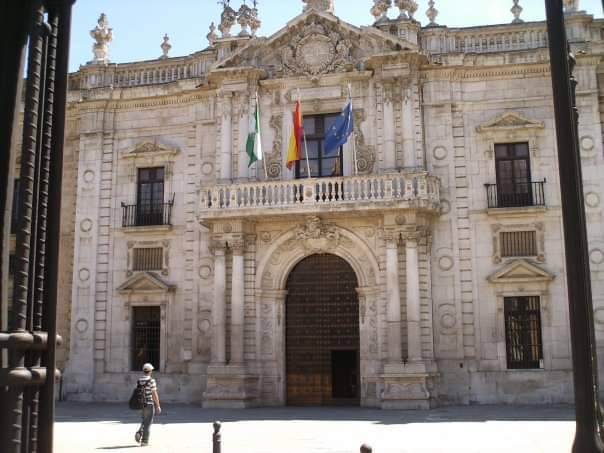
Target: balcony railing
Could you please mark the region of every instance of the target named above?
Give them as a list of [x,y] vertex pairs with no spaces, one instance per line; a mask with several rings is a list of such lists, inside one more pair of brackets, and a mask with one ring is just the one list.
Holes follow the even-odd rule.
[[545,194],[544,187],[546,180],[540,182],[516,183],[511,187],[494,184],[486,184],[488,209],[498,208],[536,207],[545,207]]
[[123,227],[161,226],[171,226],[171,217],[174,201],[162,203],[140,204],[127,205],[122,202],[122,208],[123,214],[122,223]]
[[263,182],[216,186],[204,189],[201,193],[201,208],[205,216],[241,215],[244,211],[248,214],[268,209],[288,213],[293,210],[310,211],[319,208],[350,209],[361,206],[369,209],[389,206],[402,208],[409,207],[436,210],[440,209],[440,184],[438,179],[422,172],[420,173],[326,178],[271,182]]

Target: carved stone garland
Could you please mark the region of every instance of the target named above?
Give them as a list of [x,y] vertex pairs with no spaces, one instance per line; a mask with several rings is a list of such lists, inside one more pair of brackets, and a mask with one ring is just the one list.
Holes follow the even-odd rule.
[[281,57],[284,68],[285,75],[305,75],[313,80],[317,80],[323,75],[331,72],[344,71],[347,65],[352,64],[351,53],[353,46],[351,41],[342,36],[338,32],[314,21],[304,26],[300,32],[290,41],[283,51]]
[[281,155],[282,143],[282,128],[283,114],[278,114],[276,115],[272,115],[269,123],[274,132],[274,137],[272,151],[266,155],[267,167],[267,172],[270,179],[279,179],[282,171]]

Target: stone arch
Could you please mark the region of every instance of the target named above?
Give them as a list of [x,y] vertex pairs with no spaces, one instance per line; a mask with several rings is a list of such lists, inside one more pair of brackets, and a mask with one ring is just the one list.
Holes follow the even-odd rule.
[[357,276],[359,287],[374,287],[380,284],[379,264],[375,255],[366,243],[353,232],[332,224],[321,224],[322,233],[308,237],[305,227],[301,225],[289,231],[276,240],[259,263],[256,279],[256,288],[263,290],[285,290],[287,279],[293,268],[302,260],[311,255],[319,253],[329,253],[340,257],[349,263]]

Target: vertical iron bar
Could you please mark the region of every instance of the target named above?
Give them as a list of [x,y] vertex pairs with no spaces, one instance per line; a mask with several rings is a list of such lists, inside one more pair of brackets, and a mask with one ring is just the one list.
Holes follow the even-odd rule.
[[570,53],[565,27],[562,0],[546,0],[546,6],[556,125],[563,219],[564,227],[567,277],[569,304],[576,417],[576,434],[573,447],[573,453],[595,453],[604,451],[604,445],[601,439],[600,414],[598,398],[597,359],[596,355],[590,270],[588,260],[588,250],[582,179],[582,169],[579,154],[578,129],[578,112],[575,101],[577,80],[571,75],[575,65],[574,58]]
[[44,303],[42,326],[48,334],[48,347],[43,357],[42,365],[47,368],[46,381],[40,394],[40,412],[39,453],[52,453],[54,433],[53,427],[55,408],[55,388],[56,348],[58,339],[56,327],[59,255],[61,200],[64,140],[69,48],[71,26],[72,6],[75,0],[47,0],[46,4],[48,9],[49,21],[56,30],[56,62],[53,111],[53,129],[51,141],[50,171],[47,226],[47,234]]

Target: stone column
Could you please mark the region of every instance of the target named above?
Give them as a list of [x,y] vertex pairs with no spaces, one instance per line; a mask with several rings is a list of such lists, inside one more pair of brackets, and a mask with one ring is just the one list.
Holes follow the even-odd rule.
[[398,238],[395,233],[391,233],[391,237],[387,238],[386,263],[387,314],[387,332],[388,336],[387,349],[387,355],[389,363],[400,363],[402,359],[401,330],[400,284],[399,277]]
[[383,112],[383,119],[384,161],[384,170],[389,171],[396,169],[396,131],[394,111],[394,92],[396,88],[394,83],[385,83],[383,86],[384,95]]
[[245,281],[244,274],[244,241],[238,241],[232,244],[233,259],[232,270],[232,285],[231,308],[231,345],[230,364],[242,364],[244,354],[244,312],[245,290],[244,285]]
[[225,312],[226,271],[225,258],[225,246],[222,244],[213,244],[214,260],[214,301],[212,309],[212,352],[211,356],[213,364],[224,364],[226,360],[225,321],[226,317]]
[[421,333],[420,322],[421,318],[420,297],[419,269],[418,246],[417,235],[409,235],[406,238],[406,282],[407,304],[407,321],[408,343],[408,361],[418,361],[422,360],[421,345]]

